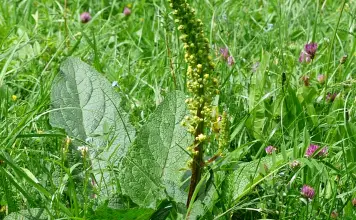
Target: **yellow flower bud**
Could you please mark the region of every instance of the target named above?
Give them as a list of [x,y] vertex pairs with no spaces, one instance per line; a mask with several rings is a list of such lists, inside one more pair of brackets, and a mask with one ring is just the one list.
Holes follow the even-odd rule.
[[17,100],[17,96],[16,95],[12,95],[11,98],[14,102],[15,101]]
[[185,41],[183,40],[187,40],[185,39],[189,36],[185,34],[184,34],[180,36],[180,40]]
[[201,142],[205,140],[206,140],[206,135],[202,134],[200,134],[196,137],[196,141],[197,140]]
[[185,53],[185,59],[187,60],[189,57],[189,53]]
[[184,25],[179,25],[178,27],[178,31],[179,29],[180,31],[184,29],[185,28]]

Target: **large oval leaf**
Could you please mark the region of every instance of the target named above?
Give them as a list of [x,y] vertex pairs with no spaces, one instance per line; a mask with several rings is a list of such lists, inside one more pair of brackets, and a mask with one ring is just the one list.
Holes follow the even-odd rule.
[[99,73],[91,67],[77,58],[69,58],[61,64],[60,71],[54,82],[51,93],[52,109],[50,116],[50,122],[52,126],[65,129],[68,135],[90,143],[89,150],[94,173],[99,188],[109,195],[113,190],[117,184],[116,179],[113,173],[109,171],[109,167],[118,163],[122,159],[135,135],[135,131],[128,118],[125,112],[119,107],[120,99],[119,95],[113,90],[109,82]]
[[4,220],[20,220],[18,219],[25,220],[35,220],[33,219],[40,220],[46,220],[50,219],[50,217],[44,209],[38,208],[30,208],[32,209],[25,210],[21,210],[17,212],[14,212],[5,217]]
[[166,98],[151,116],[148,122],[142,128],[133,144],[124,158],[121,165],[120,174],[121,186],[124,194],[130,196],[133,201],[141,206],[155,208],[159,201],[167,198],[167,195],[177,201],[182,202],[186,197],[179,187],[181,183],[181,179],[184,173],[181,169],[185,167],[189,157],[188,153],[183,150],[192,142],[192,137],[180,123],[187,113],[184,94],[178,91],[170,94]]

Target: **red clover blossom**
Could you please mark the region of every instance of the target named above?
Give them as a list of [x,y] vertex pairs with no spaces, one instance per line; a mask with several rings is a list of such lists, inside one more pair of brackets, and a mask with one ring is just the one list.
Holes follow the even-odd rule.
[[230,66],[234,65],[235,64],[235,60],[233,56],[229,55],[229,51],[228,48],[220,48],[220,53],[222,58],[226,61],[228,62],[226,63]]
[[[307,150],[305,154],[305,157],[309,158],[313,156],[316,151],[320,148],[318,145],[310,144],[310,145]],[[322,157],[326,156],[328,152],[328,148],[326,147],[323,148],[319,151],[317,155],[318,157]]]
[[326,76],[322,74],[319,74],[317,77],[318,82],[321,84],[323,84],[325,82],[326,78]]
[[337,219],[338,217],[338,213],[336,211],[337,210],[332,211],[330,218],[331,217],[333,219]]
[[276,149],[276,148],[272,146],[269,146],[265,148],[266,153],[269,155],[271,155]]
[[345,54],[340,60],[340,64],[343,64],[347,61],[348,55]]
[[229,66],[231,66],[235,64],[235,61],[233,57],[231,56],[229,56],[227,60]]
[[227,60],[229,56],[229,52],[228,48],[220,48],[220,53],[223,59],[226,60]]
[[339,93],[327,93],[326,98],[327,101],[332,102],[333,102],[338,94]]
[[298,168],[301,164],[300,163],[298,160],[295,160],[291,162],[290,165],[291,168],[294,169]]
[[299,62],[307,62],[307,63],[314,59],[318,46],[317,43],[309,43],[304,46],[304,50],[300,52]]
[[309,81],[310,77],[305,75],[305,76],[302,77],[302,80],[305,86],[307,87],[311,84],[310,83]]
[[91,16],[89,12],[83,12],[80,16],[80,18],[82,23],[86,23],[90,21],[91,20]]
[[313,198],[315,195],[315,191],[311,186],[307,185],[303,185],[302,189],[301,190],[302,197],[303,195],[304,197],[309,199],[313,199]]
[[127,7],[125,7],[123,11],[123,13],[125,16],[129,16],[131,14],[131,10]]

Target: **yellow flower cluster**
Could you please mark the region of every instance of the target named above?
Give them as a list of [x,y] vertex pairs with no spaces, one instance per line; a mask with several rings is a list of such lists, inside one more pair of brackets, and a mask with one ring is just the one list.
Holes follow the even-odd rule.
[[194,147],[208,138],[203,134],[205,125],[211,126],[211,118],[212,108],[211,103],[214,96],[219,93],[218,86],[218,80],[213,75],[215,65],[209,53],[210,49],[208,40],[204,34],[202,20],[195,18],[195,10],[184,0],[170,0],[170,5],[172,8],[176,23],[181,34],[180,39],[183,43],[185,51],[184,58],[188,65],[187,72],[187,88],[191,95],[186,101],[191,115],[186,117],[183,123],[194,136],[196,141],[189,149],[192,150]]
[[223,114],[220,118],[220,122],[219,137],[218,142],[219,152],[221,153],[224,149],[229,143],[230,139],[229,126],[229,122],[228,117],[226,112],[223,112]]

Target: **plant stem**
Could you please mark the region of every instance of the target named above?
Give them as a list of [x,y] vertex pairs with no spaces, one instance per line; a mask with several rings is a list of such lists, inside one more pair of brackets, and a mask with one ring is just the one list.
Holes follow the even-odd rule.
[[[192,170],[191,168],[192,173],[190,186],[188,196],[187,202],[186,206],[189,207],[193,193],[194,193],[195,189],[201,178],[203,165],[204,164],[203,159],[203,142],[199,142],[199,141],[195,139],[194,144],[195,148],[194,149],[195,152],[197,152],[193,157]],[[196,137],[203,132],[204,128],[204,121],[201,121],[198,125],[194,136]],[[202,108],[199,108],[198,111],[197,115],[198,117],[202,117],[201,112]]]
[[325,88],[324,101],[326,101],[327,90],[328,86],[330,66],[331,61],[332,57],[332,52],[334,44],[336,38],[337,32],[341,19],[344,9],[345,6],[347,1],[345,0],[344,0],[338,19],[333,35],[332,41],[331,42],[330,47],[328,56],[329,55],[326,68],[326,75]]
[[169,60],[171,73],[172,75],[173,80],[175,89],[177,89],[177,85],[176,78],[174,71],[173,62],[171,53],[169,45],[168,37],[167,33],[165,39],[166,43],[167,55]]

